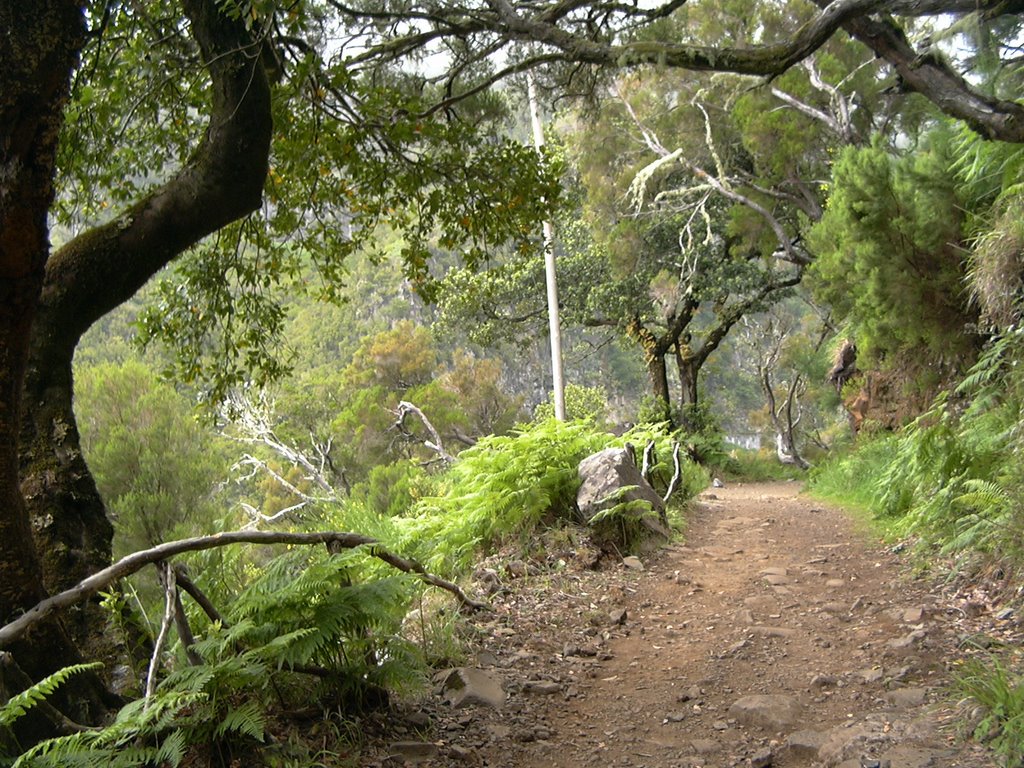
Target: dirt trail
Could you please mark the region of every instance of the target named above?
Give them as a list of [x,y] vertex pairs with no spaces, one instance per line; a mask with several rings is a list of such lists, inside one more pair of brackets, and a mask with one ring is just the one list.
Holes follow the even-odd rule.
[[797,483],[735,485],[706,493],[691,516],[685,542],[644,559],[644,569],[589,572],[567,568],[556,574],[497,573],[493,576],[512,588],[495,591],[496,618],[482,627],[477,665],[502,684],[509,697],[500,712],[481,707],[431,712],[435,752],[424,756],[425,764],[557,768],[632,766],[686,768],[840,766],[844,768],[889,764],[893,768],[955,767],[982,768],[995,765],[978,747],[957,745],[948,726],[953,715],[942,690],[963,617],[905,575],[905,563],[857,530],[843,513],[798,495]]

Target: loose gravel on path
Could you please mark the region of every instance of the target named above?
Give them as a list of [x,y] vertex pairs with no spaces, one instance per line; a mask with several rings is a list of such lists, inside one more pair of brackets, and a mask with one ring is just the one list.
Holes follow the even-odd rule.
[[655,768],[799,767],[989,768],[996,763],[979,747],[955,740],[958,712],[945,687],[962,636],[997,621],[986,609],[972,613],[907,575],[907,561],[868,537],[844,513],[798,494],[797,483],[738,484],[705,493],[693,507],[684,541],[634,562],[594,571],[580,567],[589,557],[567,541],[564,552],[548,551],[545,564],[501,563],[479,570],[480,586],[490,585],[495,613],[478,621],[477,656],[467,665],[501,686],[506,696],[500,707],[467,701],[455,709],[438,695],[389,721],[391,740],[368,752],[364,765],[489,766],[496,768],[597,768],[624,766]]

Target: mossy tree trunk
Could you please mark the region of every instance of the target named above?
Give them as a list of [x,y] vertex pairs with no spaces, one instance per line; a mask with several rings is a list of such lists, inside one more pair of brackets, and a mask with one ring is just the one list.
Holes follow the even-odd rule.
[[[72,357],[79,338],[91,324],[134,294],[152,274],[198,240],[259,207],[267,171],[272,124],[269,86],[244,23],[221,13],[215,0],[181,0],[211,77],[211,116],[207,131],[190,161],[174,177],[111,222],[82,235],[50,256],[47,220],[54,196],[56,149],[72,74],[86,35],[82,4],[71,0],[0,0],[0,159],[0,620],[3,624],[54,591],[109,563],[112,529],[81,453],[72,404]],[[7,648],[25,673],[34,680],[79,659],[78,649],[56,622]],[[73,716],[94,721],[100,695],[84,695],[90,706],[67,711]],[[45,734],[45,727],[27,735],[33,739]]]
[[211,79],[212,109],[207,132],[188,163],[178,174],[109,223],[81,235],[56,252],[48,262],[31,348],[25,387],[26,401],[33,404],[23,418],[22,445],[23,487],[47,586],[52,592],[67,587],[110,563],[112,530],[93,479],[83,459],[73,408],[72,358],[80,336],[102,316],[132,296],[157,271],[203,237],[258,208],[268,165],[271,128],[269,84],[256,56],[251,55],[253,40],[243,24],[220,13],[214,0],[182,0]]

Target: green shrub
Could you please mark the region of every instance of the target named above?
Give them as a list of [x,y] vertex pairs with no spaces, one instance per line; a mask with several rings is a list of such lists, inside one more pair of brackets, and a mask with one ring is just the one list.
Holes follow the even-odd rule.
[[[575,514],[575,497],[580,484],[577,470],[580,460],[602,449],[631,442],[641,453],[648,440],[655,440],[659,462],[655,469],[660,475],[671,474],[671,439],[662,426],[639,427],[620,437],[600,432],[589,421],[563,422],[552,419],[524,426],[509,436],[489,437],[459,455],[459,459],[439,480],[440,493],[417,504],[408,518],[396,520],[406,551],[413,552],[433,571],[450,574],[469,568],[478,552],[516,534],[528,540],[543,521],[566,520]],[[706,475],[684,458],[680,498],[690,497],[706,485]]]
[[976,659],[969,660],[960,672],[954,676],[954,686],[959,693],[968,698],[981,709],[980,716],[969,735],[977,740],[988,743],[994,751],[1003,758],[1008,768],[1015,768],[1024,764],[1024,679],[1018,674],[1006,668],[998,658],[993,657],[986,663]]
[[[603,425],[607,421],[608,405],[607,393],[603,387],[590,387],[571,383],[565,386],[564,399],[567,420],[588,420],[597,425]],[[554,402],[552,393],[547,401],[540,404],[534,409],[534,420],[540,422],[554,417]]]
[[833,456],[812,468],[807,475],[807,489],[817,496],[861,509],[875,511],[878,506],[878,477],[889,467],[897,439],[894,435],[884,433],[872,439],[858,443],[855,451]]

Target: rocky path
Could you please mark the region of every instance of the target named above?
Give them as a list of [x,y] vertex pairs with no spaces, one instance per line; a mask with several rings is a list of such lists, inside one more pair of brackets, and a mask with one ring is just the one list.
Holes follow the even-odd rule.
[[722,768],[734,766],[818,766],[916,768],[987,768],[995,764],[982,749],[953,740],[955,712],[942,688],[964,627],[964,612],[905,577],[905,563],[857,530],[844,514],[797,494],[797,484],[740,484],[705,494],[690,519],[685,542],[629,566],[595,572],[572,568],[573,546],[547,554],[567,565],[554,573],[519,563],[479,575],[494,584],[496,616],[479,627],[479,652],[472,666],[505,689],[506,700],[499,710],[481,704],[452,710],[440,704],[429,707],[430,741],[422,740],[424,752],[392,744],[382,764],[483,765],[497,768],[623,766],[658,768]]

